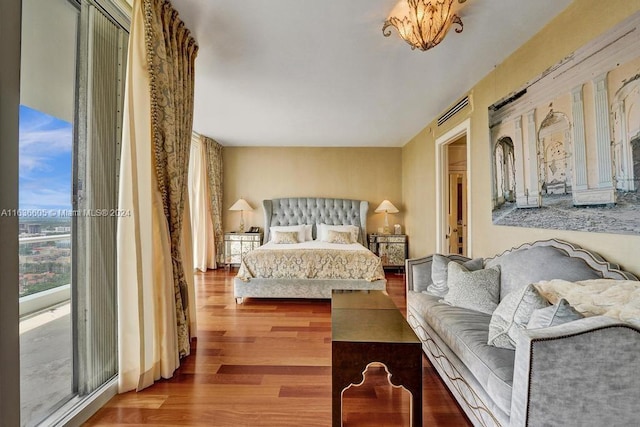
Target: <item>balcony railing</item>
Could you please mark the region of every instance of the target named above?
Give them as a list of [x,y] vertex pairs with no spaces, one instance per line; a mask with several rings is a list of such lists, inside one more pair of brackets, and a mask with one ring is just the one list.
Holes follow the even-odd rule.
[[54,307],[70,300],[71,292],[70,288],[71,256],[70,250],[71,234],[58,234],[54,235],[23,237],[19,237],[20,253],[20,294],[23,295],[19,298],[20,312],[20,318]]

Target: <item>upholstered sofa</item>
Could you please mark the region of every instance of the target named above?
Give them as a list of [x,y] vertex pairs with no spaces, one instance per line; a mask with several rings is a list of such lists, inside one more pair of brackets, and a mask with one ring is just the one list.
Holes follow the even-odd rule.
[[[441,296],[429,294],[428,289],[432,284],[432,255],[424,258],[406,260],[407,319],[422,342],[426,355],[473,424],[479,426],[619,426],[640,425],[640,329],[620,320],[603,316],[593,316],[546,328],[520,330],[515,350],[487,345],[491,315],[447,304]],[[555,279],[574,281],[601,278],[624,280],[638,280],[634,275],[590,252],[570,243],[556,240],[528,243],[481,262],[484,269],[500,267],[500,299],[511,291],[541,281]],[[464,263],[470,259],[450,254],[448,260]]]

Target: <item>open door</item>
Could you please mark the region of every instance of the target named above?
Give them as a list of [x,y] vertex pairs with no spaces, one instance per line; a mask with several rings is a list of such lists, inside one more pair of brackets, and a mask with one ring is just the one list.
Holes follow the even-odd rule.
[[467,238],[466,233],[467,229],[466,186],[466,172],[449,172],[449,204],[448,227],[448,233],[447,238],[449,246],[449,252],[455,254],[466,255]]

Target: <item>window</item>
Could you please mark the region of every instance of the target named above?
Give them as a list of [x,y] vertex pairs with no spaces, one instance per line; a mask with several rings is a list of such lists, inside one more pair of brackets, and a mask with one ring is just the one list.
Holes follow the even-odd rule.
[[19,243],[21,395],[21,425],[26,426],[36,425],[46,420],[47,425],[63,421],[68,410],[77,410],[91,393],[107,384],[117,373],[116,323],[117,319],[115,253],[118,162],[120,149],[122,101],[127,42],[126,17],[109,1],[95,2],[88,0],[23,0],[22,23],[19,158]]

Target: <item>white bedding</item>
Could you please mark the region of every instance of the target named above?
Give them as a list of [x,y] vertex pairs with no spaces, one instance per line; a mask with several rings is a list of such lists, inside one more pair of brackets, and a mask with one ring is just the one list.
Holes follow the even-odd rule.
[[317,240],[312,240],[299,243],[291,244],[276,244],[271,241],[259,247],[260,249],[273,250],[285,250],[289,249],[293,250],[302,249],[328,249],[354,251],[368,251],[368,249],[359,243],[344,244],[330,243]]

